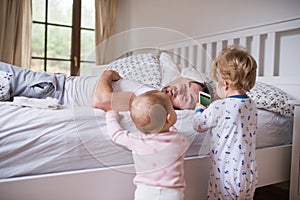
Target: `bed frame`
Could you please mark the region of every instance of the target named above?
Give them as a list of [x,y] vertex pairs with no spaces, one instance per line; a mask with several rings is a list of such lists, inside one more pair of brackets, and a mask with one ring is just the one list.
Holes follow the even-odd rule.
[[[188,40],[159,45],[159,49],[170,51],[179,56],[174,57],[183,66],[196,66],[197,70],[201,72],[208,72],[212,59],[214,59],[219,51],[226,46],[233,44],[239,44],[247,48],[257,61],[259,67],[257,80],[273,84],[279,87],[295,98],[291,103],[295,104],[295,109],[293,139],[293,145],[288,145],[258,149],[256,151],[259,176],[259,187],[269,185],[286,181],[290,181],[290,199],[300,199],[300,177],[299,172],[300,142],[300,95],[299,66],[293,66],[293,64],[298,64],[300,48],[300,18],[295,18],[269,24],[205,36]],[[132,165],[110,168],[92,169],[59,173],[13,178],[0,180],[0,199],[17,199],[30,200],[41,199],[45,200],[50,199],[89,199],[106,200],[133,199],[134,192],[135,188],[132,182],[134,174],[123,172],[133,170]],[[206,199],[209,166],[207,156],[201,157],[185,158],[185,176],[187,183],[187,187],[185,193],[185,200]]]

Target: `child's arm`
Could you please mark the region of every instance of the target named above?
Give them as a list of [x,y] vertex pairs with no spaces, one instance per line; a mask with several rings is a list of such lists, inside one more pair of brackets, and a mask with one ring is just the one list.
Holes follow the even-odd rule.
[[107,112],[106,113],[106,121],[108,133],[109,136],[112,140],[114,142],[121,145],[127,147],[128,149],[132,149],[130,147],[130,140],[129,131],[127,130],[125,130],[120,126],[119,121],[121,117],[117,112],[113,111],[109,111]]
[[199,103],[197,103],[195,109],[196,112],[202,112],[208,107],[206,106],[205,106]]
[[210,113],[209,109],[206,111],[205,111],[208,107],[201,105],[203,104],[197,103],[196,105],[195,112],[196,112],[193,118],[193,126],[194,130],[198,131],[199,132],[203,132],[209,129],[210,127],[210,116],[212,116],[208,113]]

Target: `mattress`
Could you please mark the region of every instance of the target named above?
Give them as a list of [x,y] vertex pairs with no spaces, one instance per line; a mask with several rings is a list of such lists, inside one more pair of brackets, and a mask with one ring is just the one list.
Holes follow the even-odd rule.
[[[122,147],[115,144],[110,140],[106,134],[106,128],[104,111],[87,107],[82,107],[64,108],[57,110],[51,110],[37,109],[26,107],[20,107],[0,104],[1,115],[0,128],[0,178],[16,177],[69,171],[74,170],[88,169],[112,166],[124,165],[133,163],[132,157],[130,152]],[[271,112],[259,109],[258,117],[257,148],[267,147],[288,144],[292,142],[292,135],[293,119]],[[178,119],[174,126],[191,140],[191,145],[186,153],[186,157],[198,156],[206,134],[204,133],[199,134],[193,130],[191,124],[194,111],[188,110],[177,111]],[[131,120],[128,112],[122,112],[123,117],[120,124],[126,129],[133,131],[137,130]]]

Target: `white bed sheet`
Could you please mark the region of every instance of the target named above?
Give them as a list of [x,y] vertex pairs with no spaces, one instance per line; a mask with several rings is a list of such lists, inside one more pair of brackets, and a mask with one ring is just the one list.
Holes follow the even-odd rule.
[[[107,166],[113,166],[125,164],[131,164],[133,161],[130,152],[110,141],[106,134],[105,116],[103,111],[87,107],[64,108],[60,110],[50,110],[34,109],[26,107],[19,107],[0,104],[1,117],[0,120],[0,178],[16,177],[30,175],[43,174],[75,170],[97,168]],[[259,110],[257,142],[257,148],[287,144],[291,143],[292,133],[292,118],[283,117],[277,114],[262,110]],[[205,136],[205,134],[198,134],[192,129],[191,122],[194,111],[183,110],[185,111],[177,111],[178,116],[178,120],[175,127],[192,140],[192,144],[186,154],[186,157],[191,156],[197,156]],[[121,122],[123,127],[130,130],[136,130],[135,126],[133,125],[127,112],[125,112]]]

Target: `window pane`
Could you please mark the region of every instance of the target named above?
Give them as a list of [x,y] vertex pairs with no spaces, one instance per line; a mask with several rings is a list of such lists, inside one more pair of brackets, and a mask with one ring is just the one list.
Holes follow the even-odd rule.
[[82,1],[81,6],[82,10],[81,11],[81,27],[86,28],[96,29],[95,28],[95,0],[84,0],[86,1]]
[[50,23],[54,23],[68,25],[72,25],[72,12],[73,0],[49,0],[48,3],[48,22]]
[[38,59],[32,59],[31,62],[31,68],[30,68],[31,70],[39,72],[40,71],[44,71],[44,60]]
[[47,57],[50,58],[57,58],[70,59],[71,49],[71,35],[72,29],[67,27],[49,26],[48,27],[48,32],[47,51]]
[[44,1],[38,0],[32,0],[32,17],[33,21],[36,21],[45,22],[45,2],[47,1],[42,0]]
[[48,60],[47,63],[47,72],[58,73],[64,73],[68,75],[69,77],[70,73],[70,61],[58,61]]
[[44,57],[44,45],[45,29],[45,25],[41,24],[32,23],[32,39],[31,44],[32,52],[32,56],[37,57]]
[[81,60],[88,61],[94,61],[95,55],[95,35],[94,31],[85,30],[81,30]]

